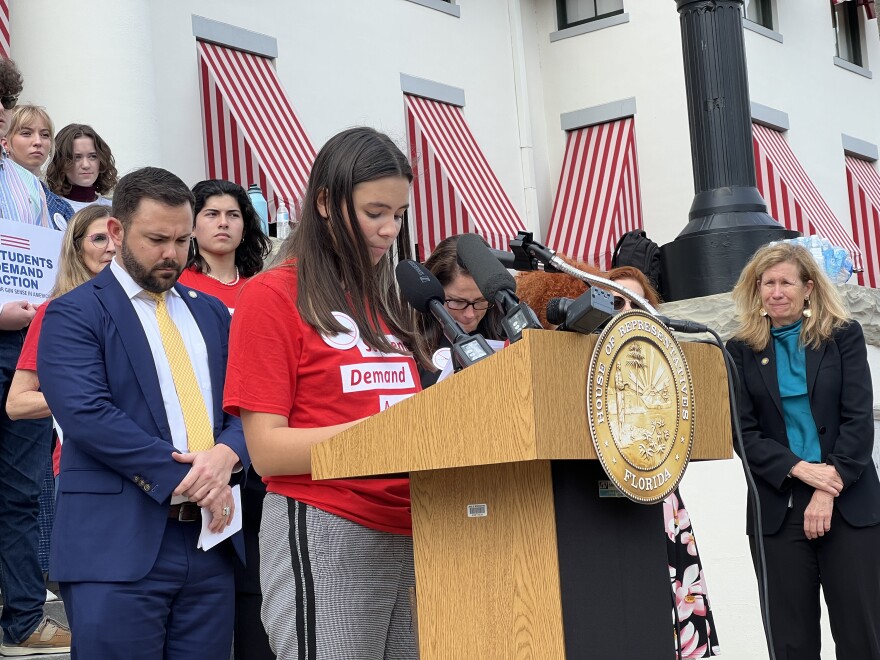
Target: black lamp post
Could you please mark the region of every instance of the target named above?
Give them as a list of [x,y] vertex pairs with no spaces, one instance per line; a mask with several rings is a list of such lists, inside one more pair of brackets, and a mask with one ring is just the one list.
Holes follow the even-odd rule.
[[698,297],[728,291],[732,288],[745,264],[757,248],[771,241],[798,236],[797,232],[787,230],[767,214],[767,207],[756,186],[751,127],[751,117],[742,23],[742,0],[676,0],[680,19],[695,192],[688,223],[675,240],[661,247],[663,267],[663,297],[668,301]]

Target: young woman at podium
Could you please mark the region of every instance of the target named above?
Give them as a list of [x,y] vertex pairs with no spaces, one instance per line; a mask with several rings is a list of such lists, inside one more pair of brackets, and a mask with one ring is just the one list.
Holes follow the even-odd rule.
[[410,607],[410,589],[415,585],[408,479],[389,478],[312,481],[310,448],[421,389],[413,352],[427,365],[428,359],[410,316],[397,298],[390,253],[408,241],[397,241],[408,207],[412,171],[406,158],[388,137],[369,128],[353,128],[331,138],[316,157],[302,204],[301,223],[282,248],[283,264],[253,278],[242,290],[233,319],[225,397],[226,410],[241,415],[253,466],[268,484],[260,535],[262,618],[273,649],[279,658],[349,657],[369,660],[417,658]]

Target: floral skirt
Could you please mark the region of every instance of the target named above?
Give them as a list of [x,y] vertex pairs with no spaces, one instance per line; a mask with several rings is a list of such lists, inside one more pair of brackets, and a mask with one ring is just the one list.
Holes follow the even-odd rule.
[[705,579],[690,519],[678,489],[663,501],[665,529],[668,538],[667,550],[672,593],[672,612],[675,635],[676,658],[680,660],[694,658],[702,658],[718,656],[720,652]]

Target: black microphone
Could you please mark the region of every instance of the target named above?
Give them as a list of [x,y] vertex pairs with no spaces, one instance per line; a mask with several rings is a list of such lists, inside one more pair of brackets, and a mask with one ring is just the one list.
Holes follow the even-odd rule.
[[503,267],[510,270],[523,271],[531,271],[538,270],[538,263],[537,259],[530,257],[524,252],[520,254],[489,248],[489,252],[497,259]]
[[546,312],[548,321],[553,324],[558,326],[558,330],[578,332],[584,334],[591,334],[611,317],[614,315],[613,294],[597,287],[592,287],[576,299],[564,298],[554,298],[549,301]]
[[495,303],[505,315],[502,321],[502,327],[505,334],[512,343],[521,338],[523,329],[542,329],[541,324],[534,312],[528,305],[519,301],[515,294],[516,286],[515,280],[490,251],[481,236],[474,234],[464,234],[459,237],[457,244],[458,263],[469,272],[483,295],[487,300]]
[[706,333],[710,332],[709,328],[705,325],[693,321],[673,319],[663,316],[658,316],[656,317],[668,327],[673,330],[684,333]]
[[451,355],[457,371],[493,354],[493,350],[482,336],[478,334],[470,335],[463,330],[444,305],[445,295],[442,285],[430,271],[417,262],[410,260],[401,260],[396,267],[396,278],[404,297],[410,305],[419,312],[432,314],[442,327],[444,335],[452,345]]

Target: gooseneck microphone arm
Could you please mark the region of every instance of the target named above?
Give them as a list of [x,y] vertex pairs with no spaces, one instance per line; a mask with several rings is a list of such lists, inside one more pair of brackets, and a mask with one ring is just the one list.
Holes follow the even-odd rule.
[[528,254],[544,265],[544,271],[561,272],[581,280],[589,284],[609,289],[624,296],[641,309],[655,316],[660,313],[645,299],[627,288],[608,279],[587,273],[570,265],[556,255],[555,251],[533,240],[530,232],[521,232],[511,241],[511,245],[523,250]]

